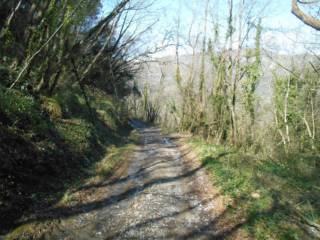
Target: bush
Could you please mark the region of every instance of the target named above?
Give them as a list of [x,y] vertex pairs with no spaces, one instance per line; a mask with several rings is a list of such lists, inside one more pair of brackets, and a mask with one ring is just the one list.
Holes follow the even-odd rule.
[[43,97],[41,106],[44,111],[49,115],[51,119],[58,119],[62,118],[62,110],[60,104],[55,99],[46,97]]
[[40,106],[38,102],[32,96],[28,95],[16,90],[10,89],[12,90],[0,88],[0,110],[5,117],[6,117],[10,124],[16,126],[25,128],[36,125],[40,123],[42,119],[42,115]]
[[94,133],[95,135],[94,127],[91,123],[86,120],[82,119],[73,119],[68,122],[57,122],[56,125],[57,132],[58,132],[60,137],[66,142],[67,142],[72,151],[76,153],[82,154],[89,150],[91,146],[90,145],[93,138],[94,140]]
[[0,83],[4,85],[8,85],[9,83],[10,74],[8,68],[2,65],[0,65]]
[[75,90],[71,91],[67,91],[57,93],[54,97],[54,99],[61,108],[63,118],[70,118],[75,116],[80,117],[86,115],[88,115],[84,100],[82,102],[82,100],[79,93],[78,92],[77,94]]

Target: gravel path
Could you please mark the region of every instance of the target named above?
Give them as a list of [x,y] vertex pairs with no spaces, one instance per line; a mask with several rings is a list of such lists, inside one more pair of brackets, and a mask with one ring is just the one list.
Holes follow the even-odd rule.
[[46,235],[44,239],[100,239],[215,239],[219,237],[214,228],[214,217],[212,213],[215,206],[214,201],[201,198],[194,187],[195,176],[202,170],[201,166],[194,168],[187,168],[177,147],[161,135],[159,129],[152,127],[144,127],[140,122],[132,122],[140,131],[142,143],[133,154],[131,162],[127,170],[120,179],[108,181],[103,187],[107,190],[103,199],[83,207],[80,211],[62,220],[57,229]]

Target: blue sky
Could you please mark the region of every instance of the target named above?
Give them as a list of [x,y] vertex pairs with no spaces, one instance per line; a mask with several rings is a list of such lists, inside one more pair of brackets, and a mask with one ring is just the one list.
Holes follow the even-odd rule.
[[[302,44],[300,42],[313,42],[318,40],[314,30],[300,22],[291,12],[291,0],[246,0],[247,3],[251,3],[256,2],[256,13],[260,13],[262,18],[264,30],[263,35],[263,41],[266,48],[274,48],[275,51],[292,51],[293,48],[296,52],[303,52],[308,45]],[[194,15],[197,19],[197,23],[194,27],[194,31],[202,31],[203,27],[204,5],[206,0],[156,0],[154,5],[149,9],[154,15],[153,17],[159,19],[152,32],[153,39],[148,43],[159,41],[166,32],[174,29],[179,15],[182,21],[181,28],[181,32],[187,33]],[[221,29],[225,28],[222,22],[226,22],[227,6],[227,0],[211,0],[210,14],[216,14],[215,11],[219,13],[219,18],[221,23]],[[115,4],[118,0],[103,0],[103,8],[104,12],[108,12]],[[262,14],[261,11],[266,5],[268,3]],[[167,50],[169,55],[171,50]],[[236,3],[239,1],[235,0],[233,1]],[[194,10],[196,14],[193,13]],[[140,0],[132,0],[136,1]]]
[[[300,21],[296,17],[291,14],[291,0],[267,0],[269,1],[262,0],[258,0],[258,5],[263,6],[267,2],[271,2],[264,14],[265,18],[265,25],[269,27],[296,27],[301,26]],[[190,1],[182,0],[157,0],[153,8],[163,9],[165,14],[161,20],[162,21],[168,21],[176,18],[180,8],[180,13],[182,17],[187,17],[190,13],[187,11],[183,11],[187,9],[186,3],[194,4],[197,5],[202,4],[206,1],[202,0],[188,0]],[[115,0],[103,0],[103,9],[106,13],[113,6],[114,6],[117,1]],[[227,0],[220,0],[220,9],[222,5],[226,5]],[[213,6],[217,0],[211,0]],[[253,0],[247,0],[249,2]]]

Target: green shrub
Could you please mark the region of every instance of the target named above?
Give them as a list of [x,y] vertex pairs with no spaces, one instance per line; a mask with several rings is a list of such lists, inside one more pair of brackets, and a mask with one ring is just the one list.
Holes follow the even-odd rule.
[[75,91],[71,91],[67,90],[67,91],[57,93],[54,97],[55,101],[61,106],[62,114],[63,118],[70,118],[75,116],[79,117],[81,116],[88,115],[87,108],[86,108],[84,100],[81,99],[80,94]]
[[2,65],[0,65],[0,83],[4,85],[8,85],[9,83],[10,73],[7,67],[6,67]]
[[[231,148],[211,144],[200,138],[191,138],[189,142],[190,146],[194,149],[204,164],[213,175],[213,182],[220,187],[222,193],[228,196],[233,200],[232,211],[228,209],[229,219],[235,219],[237,214],[241,214],[247,217],[247,222],[244,226],[255,239],[304,239],[305,234],[301,227],[301,216],[297,216],[295,212],[298,210],[304,218],[312,222],[319,223],[320,216],[319,207],[319,175],[316,166],[316,162],[319,161],[317,156],[311,155],[307,155],[304,153],[284,155],[284,153],[277,155],[277,159],[272,160],[260,153],[244,151],[241,149]],[[286,219],[295,219],[300,222],[295,223]]]
[[79,153],[83,153],[90,149],[91,140],[94,139],[94,135],[95,133],[94,128],[91,123],[85,120],[81,119],[72,119],[72,121],[68,122],[57,122],[56,125],[57,130],[61,138],[65,140],[65,141],[71,148],[74,152]]
[[16,90],[10,89],[12,90],[0,88],[0,108],[3,113],[9,120],[11,124],[16,126],[25,127],[36,125],[40,123],[42,119],[40,105],[33,97]]
[[49,115],[51,119],[58,119],[62,118],[62,110],[59,103],[55,99],[46,97],[43,97],[41,106],[44,111]]

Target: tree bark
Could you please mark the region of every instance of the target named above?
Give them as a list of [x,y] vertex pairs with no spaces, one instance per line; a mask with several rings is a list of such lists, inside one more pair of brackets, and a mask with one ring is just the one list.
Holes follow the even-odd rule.
[[305,13],[299,8],[298,4],[298,0],[292,0],[292,13],[304,23],[309,26],[317,30],[318,32],[320,29],[320,20],[312,16]]

